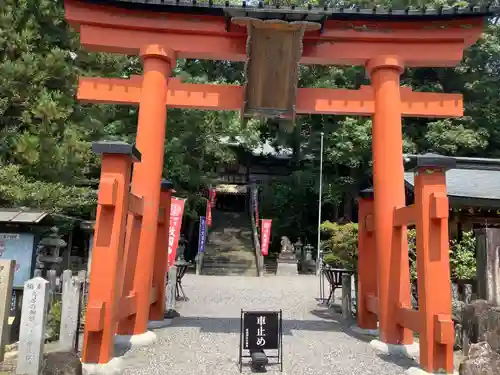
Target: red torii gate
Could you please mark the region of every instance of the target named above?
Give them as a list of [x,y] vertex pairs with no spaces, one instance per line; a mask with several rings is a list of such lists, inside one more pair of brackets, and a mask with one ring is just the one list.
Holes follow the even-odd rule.
[[[414,342],[410,329],[420,332],[421,363],[426,371],[453,370],[453,330],[448,292],[450,288],[446,223],[447,203],[444,168],[451,167],[448,160],[433,157],[417,159],[419,196],[413,208],[405,209],[401,116],[446,117],[463,115],[461,95],[413,92],[400,86],[400,76],[406,67],[453,66],[460,62],[464,49],[474,43],[481,34],[485,18],[493,13],[489,8],[407,11],[376,9],[279,9],[258,7],[204,4],[152,3],[145,1],[65,0],[66,19],[80,34],[81,44],[88,50],[141,55],[145,73],[128,79],[80,78],[77,97],[86,102],[139,104],[137,144],[143,158],[134,168],[130,197],[127,190],[131,159],[137,150],[120,145],[98,145],[96,151],[104,154],[99,199],[83,357],[83,363],[106,363],[111,359],[114,333],[139,335],[146,332],[148,320],[161,320],[159,301],[163,300],[163,289],[158,287],[165,263],[160,252],[162,231],[158,232],[161,182],[167,107],[219,110],[241,110],[244,115],[277,113],[292,119],[298,113],[369,115],[373,117],[374,204],[360,202],[360,211],[367,217],[360,232],[360,300],[359,327],[375,329],[378,317],[381,342],[395,345],[406,345]],[[169,77],[178,58],[248,61],[247,86],[186,84]],[[355,90],[296,88],[297,64],[364,65],[373,85]],[[417,221],[419,278],[424,288],[420,291],[424,309],[418,312],[411,310],[407,246],[405,230],[408,223]],[[282,60],[284,75],[262,55],[263,35],[274,38],[280,47],[268,54],[287,48],[293,61]],[[123,261],[109,274],[93,271],[106,268],[100,254],[110,250],[116,255],[124,251]],[[274,99],[283,97],[283,102],[266,108],[266,94],[274,85],[283,90]],[[263,77],[270,71],[277,80],[255,77],[259,61],[266,69],[260,69]],[[429,289],[430,281],[440,281],[439,288]],[[366,267],[366,254],[372,262],[376,269]],[[275,85],[279,80],[290,80],[293,84]],[[124,215],[132,219],[124,229]],[[367,248],[371,242],[375,248],[375,254]],[[138,203],[125,210],[130,201]],[[151,304],[155,305],[154,313],[149,313]]]

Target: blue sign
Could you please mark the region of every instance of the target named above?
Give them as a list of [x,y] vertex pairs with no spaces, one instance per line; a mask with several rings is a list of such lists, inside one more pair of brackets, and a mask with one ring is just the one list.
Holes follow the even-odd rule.
[[199,253],[203,253],[205,249],[206,235],[206,217],[202,216],[200,216],[199,235]]
[[27,233],[0,233],[0,259],[11,259],[16,261],[13,283],[13,288],[23,288],[25,282],[31,278],[31,274],[33,263],[34,239],[34,235]]

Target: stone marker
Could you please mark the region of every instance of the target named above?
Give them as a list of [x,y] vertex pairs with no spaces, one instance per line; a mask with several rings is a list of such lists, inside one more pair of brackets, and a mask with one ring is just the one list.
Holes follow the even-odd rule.
[[487,342],[493,351],[500,352],[500,307],[491,304],[483,300],[476,300],[465,306],[463,313],[463,355],[469,355],[469,345],[485,341]]
[[87,274],[88,273],[84,270],[79,270],[81,271],[78,271],[77,275],[79,280],[83,283],[85,283],[87,279],[86,280]]
[[83,371],[82,364],[78,355],[72,350],[70,351],[64,351],[50,352],[45,355],[45,360],[41,370],[40,375],[54,375],[58,374],[65,375],[82,375]]
[[[500,229],[496,228],[487,228],[479,230],[476,234],[477,240],[476,250],[477,270],[477,280],[478,298],[492,303],[497,306],[500,305],[500,256],[499,252],[500,246]],[[471,302],[465,300],[466,305]]]
[[168,275],[168,281],[166,291],[165,301],[166,305],[165,310],[165,318],[173,318],[181,315],[175,310],[176,294],[176,285],[177,267],[174,265],[169,268]]
[[72,270],[64,270],[62,277],[62,305],[61,320],[59,341],[61,350],[65,350],[69,351],[75,348],[75,343],[77,331],[79,308],[79,304],[81,288],[81,280],[77,277],[72,277]]
[[348,273],[343,273],[342,276],[342,315],[344,319],[352,319],[352,275]]
[[486,342],[481,342],[476,344],[471,345],[468,357],[464,362],[460,364],[459,373],[461,375],[496,375],[500,374],[500,355],[492,350],[491,346]]
[[26,281],[24,285],[24,291],[22,304],[21,327],[19,342],[19,350],[16,374],[29,375],[38,375],[40,371],[43,357],[43,351],[45,336],[45,330],[47,314],[47,307],[49,296],[49,283],[42,278],[38,277]]
[[3,362],[4,358],[4,346],[6,345],[9,338],[9,326],[8,321],[10,310],[12,294],[12,290],[15,262],[14,260],[0,260],[0,362]]

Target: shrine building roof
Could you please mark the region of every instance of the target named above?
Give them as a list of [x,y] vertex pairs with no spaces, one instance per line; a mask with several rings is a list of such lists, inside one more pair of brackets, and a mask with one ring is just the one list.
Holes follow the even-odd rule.
[[[446,172],[447,191],[452,205],[457,206],[465,205],[469,206],[488,207],[500,207],[500,159],[473,158],[461,157],[455,157],[456,163],[456,169],[451,169]],[[405,179],[406,184],[412,191],[414,184],[414,172],[405,172]]]
[[446,20],[475,17],[488,17],[500,12],[500,7],[471,5],[467,7],[444,7],[430,8],[424,7],[417,9],[412,8],[400,9],[385,8],[381,7],[363,8],[358,6],[348,7],[330,7],[326,5],[322,7],[314,7],[310,5],[304,7],[273,5],[266,5],[261,1],[250,2],[244,1],[238,3],[225,1],[221,4],[216,4],[211,0],[200,1],[194,0],[189,1],[171,0],[81,0],[82,2],[115,6],[129,9],[202,15],[221,16],[228,18],[237,17],[250,17],[264,20],[269,19],[278,19],[291,22],[297,21],[321,22],[326,20],[379,21]]

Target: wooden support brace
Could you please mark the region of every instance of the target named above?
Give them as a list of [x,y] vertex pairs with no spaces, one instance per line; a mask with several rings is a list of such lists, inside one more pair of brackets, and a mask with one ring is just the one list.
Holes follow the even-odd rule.
[[104,303],[94,303],[94,304],[87,306],[86,316],[86,320],[85,324],[89,332],[97,332],[102,331],[104,327],[104,323],[105,305]]
[[434,337],[436,341],[440,344],[449,345],[454,345],[454,324],[452,320],[451,316],[443,314],[438,314],[434,316],[435,323],[434,328]]
[[378,308],[378,299],[376,296],[372,295],[368,295],[367,298],[367,309],[374,314],[378,314],[379,309]]
[[118,181],[114,178],[105,177],[101,180],[99,185],[98,200],[98,204],[105,206],[115,206],[116,204],[117,197]]
[[143,201],[143,197],[140,197],[132,193],[129,193],[129,209],[128,207],[129,212],[135,216],[143,216],[144,206]]
[[448,198],[446,194],[441,192],[436,192],[431,195],[431,202],[430,215],[431,219],[448,219],[449,213],[449,205]]
[[415,209],[414,205],[409,205],[411,206],[407,206],[394,209],[394,226],[396,227],[409,226],[415,223],[416,220],[415,215]]
[[120,320],[126,318],[131,315],[133,315],[136,311],[136,296],[135,292],[131,292],[125,297],[123,297],[120,301],[117,320]]
[[397,312],[396,317],[397,315],[397,321],[400,326],[407,328],[414,332],[420,332],[420,324],[419,311],[415,310],[411,308],[400,305]]

